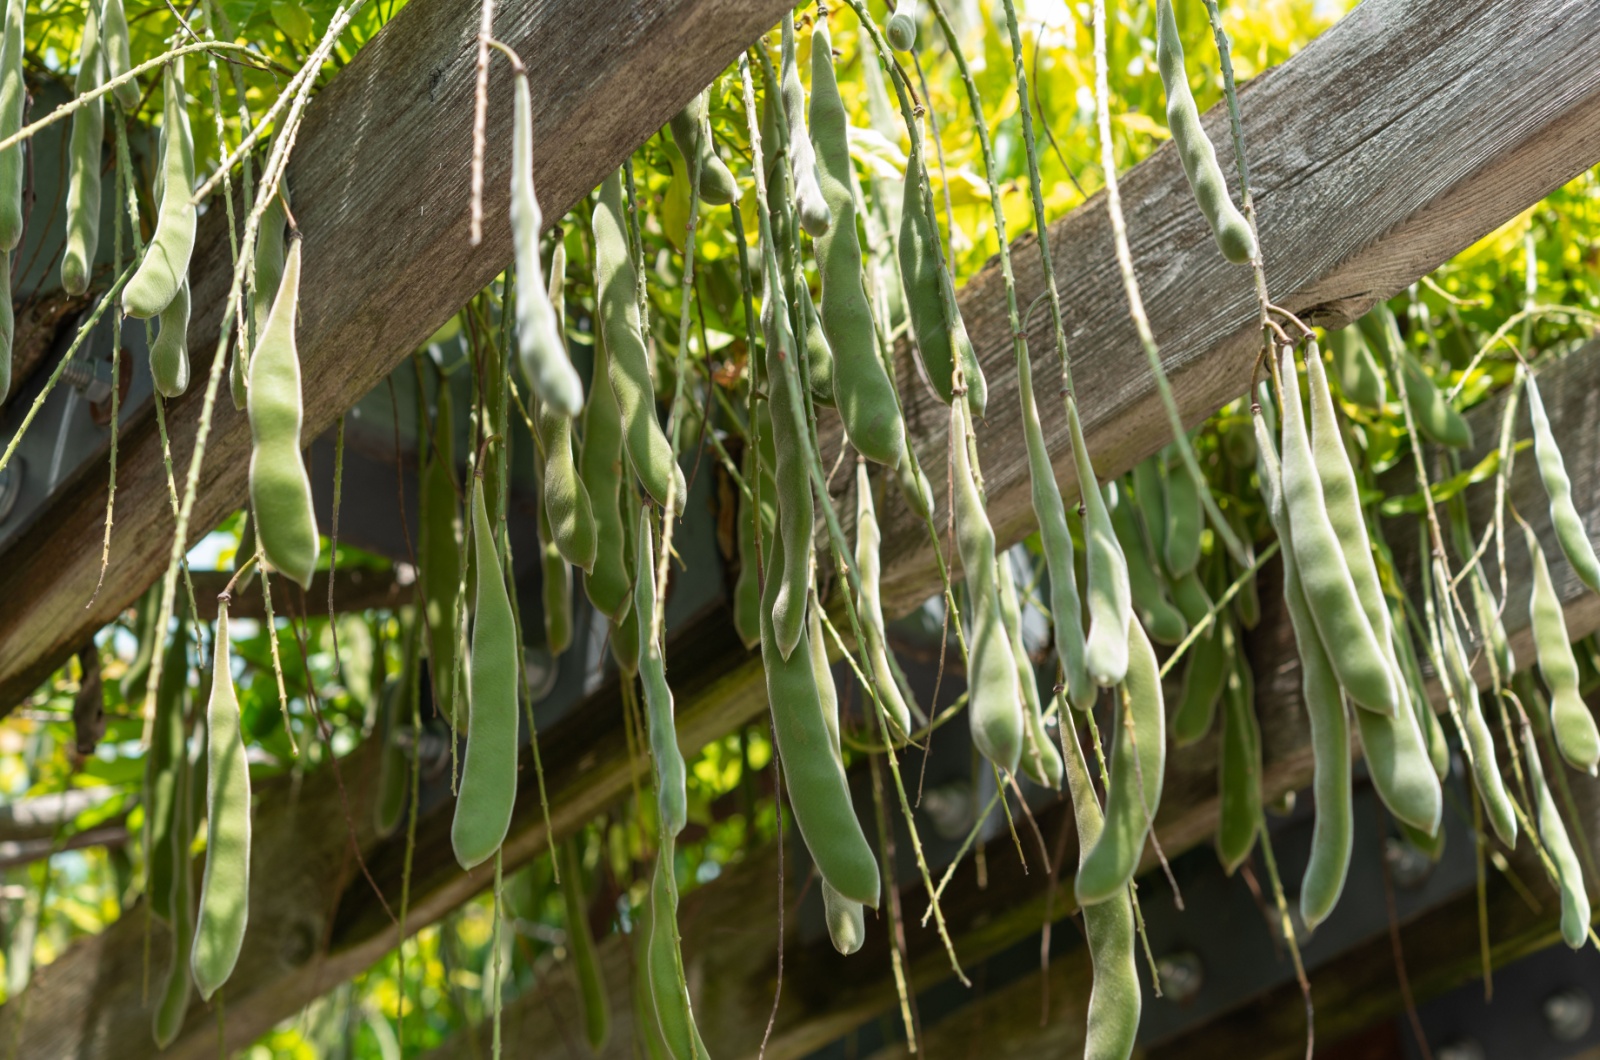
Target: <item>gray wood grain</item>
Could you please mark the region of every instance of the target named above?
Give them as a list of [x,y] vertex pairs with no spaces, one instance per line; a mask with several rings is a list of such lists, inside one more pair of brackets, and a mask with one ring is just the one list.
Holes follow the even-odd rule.
[[[510,263],[509,198],[510,74],[498,58],[491,69],[484,240],[476,249],[468,244],[468,186],[478,4],[459,0],[423,0],[405,7],[310,104],[290,170],[295,212],[305,236],[299,335],[308,444]],[[783,14],[784,0],[643,0],[595,5],[586,0],[532,0],[500,7],[494,32],[519,52],[529,68],[534,106],[535,178],[547,222],[553,224]],[[128,417],[119,453],[119,498],[110,569],[92,608],[105,504],[103,465],[66,488],[36,527],[15,541],[0,566],[0,710],[10,710],[95,630],[125,608],[161,573],[169,553],[173,528],[153,411]],[[192,267],[196,313],[189,338],[197,384],[169,408],[176,468],[186,470],[231,268],[221,210],[209,212]],[[196,540],[245,501],[249,434],[244,416],[233,409],[223,385],[190,530]]]

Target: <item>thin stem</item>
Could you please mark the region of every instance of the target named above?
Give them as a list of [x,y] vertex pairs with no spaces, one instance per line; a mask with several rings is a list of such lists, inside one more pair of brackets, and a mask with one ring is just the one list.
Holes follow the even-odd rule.
[[[478,246],[482,237],[482,200],[488,97],[489,45],[493,28],[494,0],[482,0],[476,59],[476,73],[470,182],[470,245]],[[498,1056],[498,1017],[496,1023],[496,1053]]]

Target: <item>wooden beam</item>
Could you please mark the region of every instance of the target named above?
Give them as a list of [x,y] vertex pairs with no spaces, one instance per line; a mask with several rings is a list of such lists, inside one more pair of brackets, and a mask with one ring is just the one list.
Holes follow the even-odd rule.
[[[340,569],[334,581],[334,610],[341,612],[392,609],[412,602],[412,585],[400,583],[392,572],[362,568]],[[217,570],[192,572],[197,607],[202,621],[214,621],[217,613],[217,598],[232,577],[232,571]],[[230,617],[260,619],[265,617],[264,599],[259,591],[242,593],[236,592],[230,607]],[[323,613],[328,596],[328,571],[318,571],[305,595],[317,613]]]
[[[506,266],[512,258],[509,224],[510,75],[504,62],[492,66],[482,245],[467,242],[468,177],[479,6],[466,0],[423,0],[405,7],[317,97],[307,110],[290,173],[305,249],[299,331],[307,441],[318,436]],[[536,177],[546,218],[553,224],[784,13],[786,0],[636,0],[597,6],[587,0],[510,4],[499,10],[495,30],[528,64],[535,107]],[[10,710],[95,631],[132,603],[166,565],[173,527],[154,414],[147,408],[126,421],[119,456],[120,506],[105,585],[95,597],[106,488],[99,475],[88,475],[66,488],[37,525],[11,545],[0,579],[0,710]],[[190,330],[196,385],[169,407],[175,468],[187,469],[231,267],[221,210],[208,212],[191,270],[197,314]],[[196,540],[245,500],[250,431],[222,388],[189,533]]]

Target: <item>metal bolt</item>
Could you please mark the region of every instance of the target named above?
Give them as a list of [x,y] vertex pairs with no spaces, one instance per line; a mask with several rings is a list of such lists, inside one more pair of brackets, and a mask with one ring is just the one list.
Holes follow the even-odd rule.
[[1594,1008],[1592,998],[1579,987],[1570,987],[1548,996],[1542,1004],[1542,1013],[1547,1027],[1552,1037],[1561,1042],[1576,1042],[1585,1037],[1589,1031],[1593,1022]]
[[1455,1039],[1441,1046],[1435,1053],[1436,1060],[1486,1060],[1486,1053],[1482,1045],[1474,1039],[1468,1037]]
[[91,361],[83,358],[73,358],[62,370],[62,380],[76,388],[91,405],[104,401],[111,395],[111,376],[109,362],[98,360]]
[[1411,890],[1421,886],[1433,871],[1434,865],[1428,855],[1409,843],[1392,836],[1386,839],[1384,856],[1396,885],[1405,890]]
[[1200,957],[1192,951],[1181,951],[1176,953],[1165,955],[1157,960],[1156,968],[1164,996],[1172,1002],[1181,1004],[1192,1000],[1200,991],[1204,983],[1204,971]]

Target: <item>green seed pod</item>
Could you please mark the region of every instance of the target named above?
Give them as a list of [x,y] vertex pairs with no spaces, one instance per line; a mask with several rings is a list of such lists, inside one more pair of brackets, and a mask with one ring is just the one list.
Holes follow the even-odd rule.
[[640,638],[638,616],[631,606],[621,621],[612,620],[610,624],[610,650],[621,674],[629,679],[638,674],[640,651]]
[[977,489],[968,454],[965,408],[957,401],[952,419],[954,463],[952,504],[955,516],[956,544],[968,590],[968,709],[973,739],[979,751],[995,765],[1009,772],[1016,772],[1024,738],[1023,705],[1019,699],[1019,677],[999,595],[994,534]]
[[[258,346],[283,276],[286,255],[285,246],[287,219],[284,203],[290,200],[288,181],[286,176],[279,184],[279,193],[268,205],[259,222],[253,264],[253,275],[251,283],[251,334],[253,343]],[[235,346],[230,375],[230,387],[235,407],[243,410],[247,404],[248,365],[251,351],[241,346]]]
[[1522,731],[1523,747],[1534,797],[1539,836],[1557,870],[1557,881],[1561,894],[1561,928],[1564,941],[1574,950],[1581,950],[1586,943],[1591,917],[1591,908],[1579,861],[1546,782],[1536,741],[1530,727],[1525,724]]
[[677,925],[678,894],[672,868],[674,843],[669,836],[663,840],[658,852],[647,902],[650,906],[643,972],[648,986],[654,1025],[666,1057],[676,1060],[701,1060],[706,1054],[694,1021],[682,961]]
[[182,738],[182,718],[178,722],[179,738],[173,763],[174,779],[169,828],[171,837],[167,852],[170,896],[165,912],[171,929],[170,960],[159,992],[161,996],[153,1015],[153,1036],[159,1048],[164,1049],[175,1040],[182,1027],[192,994],[189,953],[194,940],[194,915],[190,847],[194,824],[191,814],[192,790],[196,782]]
[[1082,605],[1076,580],[1074,548],[1063,502],[1048,450],[1045,444],[1032,385],[1031,366],[1025,356],[1017,359],[1019,396],[1028,462],[1031,503],[1040,528],[1040,539],[1049,579],[1051,612],[1057,655],[1065,680],[1068,701],[1084,710],[1092,706],[1099,691],[1085,664],[1085,641],[1081,618]]
[[1525,374],[1530,417],[1532,422],[1536,460],[1543,485],[1550,502],[1551,521],[1560,547],[1582,582],[1592,590],[1600,591],[1600,562],[1589,540],[1581,517],[1572,499],[1571,483],[1534,378],[1531,374]]
[[1447,778],[1450,768],[1450,752],[1442,726],[1432,708],[1410,636],[1404,630],[1403,615],[1396,615],[1394,625],[1396,631],[1394,646],[1406,684],[1411,709],[1421,730],[1426,750],[1436,776],[1442,782]]
[[857,233],[855,205],[850,185],[855,172],[849,149],[849,120],[837,86],[827,21],[818,19],[812,37],[812,91],[810,125],[817,158],[821,194],[833,220],[826,232],[816,237],[815,248],[822,280],[821,315],[823,328],[834,355],[834,394],[848,440],[865,458],[893,467],[905,459],[905,434],[895,390],[877,354],[875,330],[870,306],[862,282],[862,252]]
[[1153,648],[1136,620],[1130,618],[1127,630],[1129,662],[1113,727],[1105,827],[1087,854],[1081,856],[1075,891],[1080,907],[1103,902],[1125,892],[1135,872],[1160,801],[1166,756],[1165,725],[1159,669]]
[[300,366],[295,337],[302,241],[294,237],[288,253],[283,280],[268,321],[251,362],[248,409],[253,441],[249,476],[253,515],[264,556],[274,567],[304,587],[309,586],[320,550],[309,478],[301,454],[301,430],[303,419]]
[[1141,524],[1154,556],[1159,560],[1164,554],[1167,529],[1166,496],[1166,471],[1163,454],[1158,454],[1140,462],[1130,472],[1132,501],[1136,511],[1137,521]]
[[417,664],[416,621],[402,618],[403,663],[400,674],[388,681],[381,692],[380,711],[376,736],[383,748],[379,760],[376,798],[374,802],[373,828],[379,837],[393,835],[405,813],[409,779],[408,758],[401,734],[410,723],[410,714],[417,701]]
[[466,749],[451,834],[452,846],[458,863],[468,870],[492,857],[499,848],[509,827],[517,788],[518,730],[518,686],[523,661],[515,639],[514,617],[490,523],[482,478],[477,478],[472,489],[472,543],[476,574],[476,604],[471,641]]
[[[104,135],[104,97],[96,99],[73,112],[69,137],[68,180],[66,199],[66,239],[61,272],[63,289],[70,295],[83,294],[88,288],[94,265],[99,236],[102,150]],[[101,45],[99,6],[91,2],[86,9],[75,89],[79,97],[101,86],[104,78],[104,63]]]
[[808,286],[802,283],[799,290],[800,296],[799,300],[805,319],[806,369],[809,389],[815,402],[831,407],[836,405],[834,377],[834,355]]
[[1337,530],[1330,516],[1300,401],[1293,349],[1285,346],[1281,358],[1284,387],[1282,477],[1285,503],[1292,531],[1291,542],[1308,604],[1341,685],[1355,702],[1368,710],[1393,716],[1399,711],[1399,690],[1364,609],[1346,561],[1340,532],[1354,532],[1345,519]]
[[[1136,964],[1135,922],[1128,888],[1123,888],[1103,901],[1082,908],[1085,934],[1093,968],[1092,983],[1086,1018],[1085,1060],[1127,1060],[1133,1053],[1143,999]],[[1071,725],[1064,725],[1065,774],[1071,794],[1079,840],[1079,869],[1099,841],[1105,824],[1076,731]]]
[[1117,539],[1106,504],[1097,481],[1080,424],[1075,400],[1069,397],[1067,409],[1083,514],[1083,525],[1087,562],[1086,596],[1090,623],[1085,650],[1085,663],[1092,679],[1103,688],[1121,684],[1129,666],[1127,625],[1133,620],[1128,564]]
[[572,571],[567,559],[561,553],[552,524],[547,503],[541,501],[538,510],[541,574],[541,598],[547,651],[554,655],[560,655],[572,644],[573,634]]
[[1226,874],[1231,876],[1249,856],[1255,845],[1262,813],[1261,772],[1261,733],[1255,709],[1253,681],[1248,664],[1237,654],[1223,697],[1224,706],[1218,765],[1219,813],[1216,840],[1218,855]]
[[163,75],[164,105],[162,135],[161,199],[156,227],[137,270],[124,287],[121,298],[127,315],[142,319],[158,315],[177,297],[186,277],[195,242],[197,218],[195,207],[189,201],[195,177],[193,142],[188,117],[182,57],[166,64]]
[[909,738],[912,728],[911,712],[902,694],[889,661],[886,643],[886,629],[880,599],[881,538],[871,487],[865,463],[858,460],[856,478],[857,504],[855,561],[861,590],[857,604],[865,641],[862,647],[875,688],[889,719],[892,739],[896,741]]
[[1291,542],[1291,530],[1272,433],[1257,405],[1253,418],[1256,436],[1261,488],[1270,518],[1282,544],[1283,592],[1301,664],[1301,690],[1311,727],[1314,774],[1313,784],[1315,813],[1312,847],[1302,880],[1300,903],[1301,917],[1311,929],[1325,920],[1337,903],[1345,883],[1353,844],[1353,814],[1349,727],[1344,698],[1305,598]]
[[[796,345],[788,325],[788,315],[777,298],[765,298],[762,310],[768,365],[768,392],[775,456],[774,475],[778,505],[777,527],[786,561],[770,607],[777,647],[788,659],[804,632],[809,597],[815,511],[809,473],[810,441],[793,370]],[[775,256],[768,254],[766,264],[768,291],[782,292]]]
[[685,108],[670,119],[669,127],[678,148],[684,159],[688,175],[692,178],[698,163],[698,191],[700,200],[709,205],[728,205],[737,197],[738,191],[734,176],[716,153],[709,117],[709,88],[696,95]]
[[1369,346],[1383,351],[1391,369],[1402,374],[1405,386],[1406,400],[1418,429],[1431,440],[1456,448],[1469,448],[1473,445],[1471,426],[1451,405],[1407,347],[1399,332],[1397,322],[1386,304],[1380,301],[1358,321],[1358,327]]
[[[553,541],[566,561],[588,572],[594,568],[598,549],[597,528],[588,493],[579,474],[573,451],[572,418],[541,400],[537,407],[535,421],[544,458],[542,473],[542,499],[553,533]],[[556,335],[564,335],[561,307],[564,278],[565,248],[559,241],[554,252],[547,302],[554,307]],[[561,342],[564,357],[564,336]],[[524,371],[529,367],[524,359]]]
[[[161,679],[154,701],[151,748],[147,755],[143,802],[146,811],[144,841],[147,874],[146,893],[156,914],[171,923],[171,904],[174,898],[174,845],[187,845],[193,832],[183,832],[184,818],[178,806],[187,801],[182,783],[186,751],[184,718],[188,691],[188,625],[180,619],[165,649]],[[152,642],[160,643],[163,631],[152,630]]]
[[[1204,737],[1211,730],[1217,706],[1232,666],[1232,659],[1236,649],[1236,639],[1231,625],[1219,616],[1216,622],[1191,645],[1178,705],[1172,716],[1171,735],[1176,746],[1187,746]],[[1204,597],[1204,591],[1193,572],[1174,586],[1184,586],[1183,591],[1176,593],[1186,616],[1194,623],[1209,610],[1210,604],[1198,610],[1186,604],[1191,593],[1189,583]]]
[[1188,627],[1183,615],[1170,603],[1161,577],[1134,511],[1131,496],[1114,485],[1109,489],[1111,522],[1123,555],[1126,559],[1131,598],[1135,612],[1152,639],[1161,644],[1176,645],[1187,635]]
[[859,951],[865,940],[866,931],[863,904],[844,898],[824,880],[821,887],[826,922],[831,942],[841,955],[850,955]]
[[241,716],[231,673],[228,622],[228,598],[219,599],[211,689],[207,710],[207,842],[198,921],[190,957],[194,983],[205,1001],[228,980],[238,959],[248,921],[251,833],[251,790],[246,752],[240,729]]
[[1534,532],[1525,526],[1524,531],[1533,571],[1533,584],[1529,607],[1533,636],[1539,669],[1551,694],[1551,718],[1558,749],[1572,766],[1594,775],[1600,759],[1600,734],[1579,690],[1579,674],[1559,598],[1554,588],[1543,551]]
[[788,155],[794,183],[794,198],[800,223],[809,235],[817,237],[827,232],[833,220],[828,202],[824,199],[819,180],[815,152],[806,128],[806,104],[804,90],[798,74],[794,21],[791,13],[786,16],[782,25],[781,65],[780,74],[782,104],[786,122]]
[[[812,607],[808,613],[808,638],[818,648],[810,653],[814,679],[828,732],[829,744],[842,769],[843,765],[840,743],[837,690],[825,650],[820,649],[825,643],[818,607]],[[823,879],[821,886],[825,915],[831,942],[842,955],[849,955],[859,950],[865,938],[864,905],[845,897]]]
[[1166,527],[1162,537],[1163,551],[1162,555],[1168,572],[1173,578],[1180,578],[1194,570],[1200,558],[1202,533],[1204,526],[1204,511],[1198,485],[1181,465],[1166,477],[1165,517]]
[[1169,127],[1193,193],[1223,255],[1236,264],[1247,264],[1256,254],[1255,240],[1248,223],[1233,203],[1213,146],[1202,126],[1198,110],[1188,84],[1183,50],[1170,0],[1157,0],[1157,62],[1167,97],[1167,116]]
[[1351,326],[1340,329],[1326,331],[1326,338],[1331,350],[1340,392],[1345,400],[1370,409],[1381,410],[1385,402],[1385,388],[1382,372],[1358,328]]
[[[130,54],[129,31],[122,0],[104,0],[102,11],[103,41],[108,80],[127,74],[132,68]],[[141,94],[136,80],[131,79],[120,84],[111,91],[123,108],[131,115],[137,108],[141,99]]]
[[[584,399],[582,383],[570,360],[556,311],[546,287],[539,257],[539,238],[542,227],[542,213],[535,194],[532,167],[532,124],[530,95],[526,73],[519,66],[514,77],[513,149],[510,210],[516,265],[515,311],[519,354],[524,371],[536,395],[546,408],[569,419],[581,411]],[[558,263],[564,266],[564,253]]]
[[462,561],[460,508],[453,478],[453,422],[448,384],[441,381],[433,430],[433,445],[426,452],[419,492],[422,560],[418,578],[424,604],[433,698],[437,711],[455,728],[466,722],[456,715]]
[[[0,138],[8,138],[21,130],[27,94],[23,70],[26,0],[8,0],[3,38],[0,38]],[[23,146],[19,143],[0,151],[0,251],[14,250],[20,241],[24,224],[22,192],[24,183]],[[0,400],[5,392],[0,389]]]
[[1441,561],[1435,558],[1433,584],[1439,588],[1435,608],[1440,648],[1444,656],[1446,685],[1457,702],[1465,743],[1470,750],[1474,784],[1494,832],[1508,848],[1515,848],[1518,826],[1514,809],[1498,767],[1492,734],[1484,716],[1477,687],[1470,674],[1470,664],[1447,590],[1448,580]]
[[785,563],[783,535],[779,532],[770,541],[761,614],[763,663],[776,740],[797,825],[822,877],[844,897],[877,908],[880,890],[878,863],[862,831],[851,800],[848,781],[837,752],[836,738],[817,682],[818,672],[812,653],[826,651],[823,645],[813,643],[805,626],[793,652],[787,657],[779,650],[772,615]]
[[1005,553],[996,557],[1001,611],[1012,653],[1015,659],[1024,713],[1023,739],[1024,743],[1020,764],[1025,774],[1038,785],[1055,790],[1060,790],[1063,774],[1063,763],[1043,719],[1043,707],[1039,696],[1037,675],[1021,635],[1021,615],[1015,582],[1015,573],[1011,554]]
[[643,684],[652,760],[654,765],[662,833],[675,838],[687,822],[686,768],[675,730],[673,697],[666,678],[662,647],[654,635],[658,605],[654,573],[655,541],[649,513],[641,511],[635,565],[634,609],[639,625],[641,644],[639,671]]
[[190,374],[190,366],[186,338],[191,308],[189,279],[185,276],[180,284],[177,294],[159,314],[159,331],[149,350],[151,372],[155,389],[164,397],[175,397],[187,390]]
[[[776,484],[772,474],[776,459],[772,441],[770,417],[765,404],[757,406],[756,416],[758,437],[747,438],[743,454],[743,476],[752,489],[758,489],[760,504],[759,522],[750,497],[740,494],[737,530],[737,545],[740,567],[734,591],[733,608],[735,625],[745,646],[753,649],[760,641],[760,574],[758,562],[757,533],[764,542],[775,527],[777,507]],[[757,475],[758,453],[760,469]]]
[[561,887],[565,913],[566,937],[579,987],[586,1037],[591,1050],[598,1055],[602,1051],[609,1037],[609,1016],[605,985],[588,917],[583,885],[582,862],[575,840],[571,836],[560,844]]
[[606,349],[600,333],[594,335],[593,378],[595,382],[585,407],[583,441],[578,454],[578,473],[589,500],[596,531],[596,549],[593,569],[584,574],[584,589],[595,608],[612,619],[620,617],[631,605],[631,581],[627,569],[626,529],[621,511],[621,496],[624,486],[621,412],[610,386],[605,384],[608,374]]
[[896,479],[902,496],[908,508],[920,519],[930,518],[935,506],[931,483],[919,465],[914,467],[909,457],[895,468]]
[[914,0],[900,0],[886,22],[885,35],[892,47],[898,51],[907,52],[914,47],[917,35],[916,8]]
[[686,483],[657,417],[654,387],[650,374],[649,355],[642,336],[637,291],[637,275],[628,242],[619,172],[612,172],[601,185],[592,218],[595,247],[595,277],[602,334],[607,354],[607,375],[620,410],[626,452],[640,482],[659,505],[666,505],[671,491],[676,512],[681,514],[686,500]]
[[1388,605],[1373,557],[1356,478],[1346,450],[1321,357],[1314,340],[1309,341],[1306,357],[1309,388],[1312,452],[1329,522],[1335,533],[1361,607],[1399,691],[1403,692],[1403,676],[1393,649],[1394,632]]
[[953,399],[955,358],[959,355],[970,408],[981,420],[986,403],[986,384],[963,320],[948,285],[942,261],[943,248],[933,211],[931,189],[928,183],[921,130],[913,127],[907,165],[897,250],[914,344],[929,382],[940,400],[948,405]]

